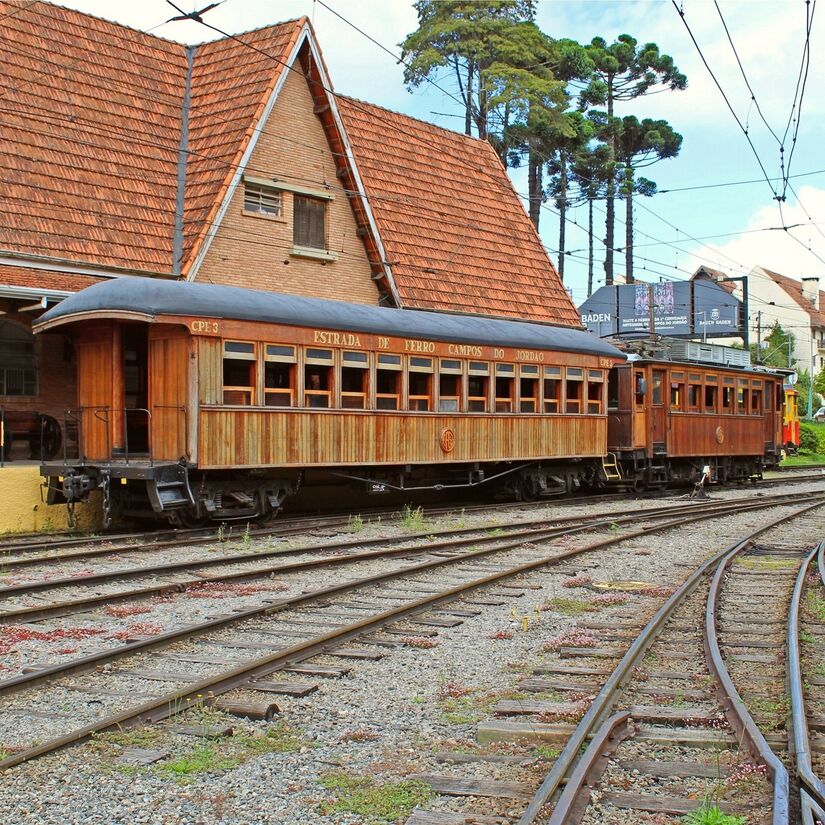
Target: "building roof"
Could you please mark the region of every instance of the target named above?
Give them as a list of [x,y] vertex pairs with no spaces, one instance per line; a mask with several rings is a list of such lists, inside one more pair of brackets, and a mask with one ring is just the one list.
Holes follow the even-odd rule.
[[701,265],[690,279],[693,280],[704,275],[714,281],[723,289],[730,294],[734,294],[737,286],[737,282],[730,282],[728,273],[712,268],[706,265]]
[[575,308],[565,289],[491,144],[364,102],[338,96],[340,108],[403,302],[420,307],[465,311],[469,302],[478,312],[573,325],[581,323]]
[[165,315],[241,320],[405,337],[438,341],[564,351],[605,356],[624,360],[625,356],[613,346],[584,331],[543,324],[437,312],[394,309],[210,284],[158,280],[144,281],[134,278],[121,278],[103,282],[70,296],[38,319],[34,329],[44,329],[85,317],[85,313],[125,313],[151,321]]
[[[305,36],[315,43],[306,17],[244,33],[242,43],[229,38],[190,47],[42,1],[26,5],[0,0],[0,187],[4,215],[0,227],[0,251],[144,275],[190,275],[242,165],[280,77]],[[578,314],[491,145],[383,108],[335,95],[343,126],[343,142],[353,150],[354,178],[363,184],[368,205],[357,195],[350,200],[357,215],[374,215],[375,223],[359,221],[374,266],[383,267],[374,250],[383,248],[402,305],[523,318],[579,327]],[[186,157],[182,249],[175,246],[180,157]],[[303,49],[302,60],[322,60],[317,47],[310,58]],[[342,146],[337,135],[327,134],[337,147]],[[315,82],[313,93],[329,94]],[[191,82],[187,87],[188,63],[192,62]]]
[[759,266],[759,269],[779,286],[796,302],[799,307],[809,314],[812,326],[825,327],[825,292],[819,291],[819,309],[803,294],[801,282]]

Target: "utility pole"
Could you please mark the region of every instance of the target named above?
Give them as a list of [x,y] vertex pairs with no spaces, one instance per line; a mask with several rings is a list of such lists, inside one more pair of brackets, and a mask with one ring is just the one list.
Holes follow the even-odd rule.
[[814,391],[814,378],[815,340],[813,330],[811,328],[810,353],[810,385],[808,390],[807,419],[811,420],[813,416],[813,409],[812,402]]
[[756,362],[758,366],[761,362],[761,324],[762,312],[761,310],[757,312],[757,345]]

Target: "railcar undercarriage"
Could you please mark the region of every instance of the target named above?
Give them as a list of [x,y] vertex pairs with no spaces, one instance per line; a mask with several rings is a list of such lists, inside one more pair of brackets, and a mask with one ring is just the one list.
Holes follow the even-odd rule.
[[682,457],[672,458],[663,453],[649,458],[642,451],[626,451],[615,456],[619,474],[609,478],[609,485],[638,490],[663,488],[673,485],[684,485],[695,484],[705,478],[707,482],[720,484],[743,483],[762,479],[764,470],[776,466],[778,458],[774,459],[770,453],[763,456]]
[[182,462],[111,462],[104,465],[76,463],[43,465],[43,472],[48,478],[48,503],[67,503],[71,515],[76,503],[87,501],[96,490],[102,494],[104,527],[125,518],[165,518],[176,527],[192,527],[207,523],[240,520],[268,521],[277,516],[286,499],[302,488],[323,487],[348,482],[368,494],[400,493],[407,494],[478,488],[489,492],[489,496],[527,501],[603,485],[599,459],[572,459],[554,461],[479,463],[444,465],[408,465],[400,467],[323,468],[308,471],[269,469],[221,471],[201,471]]

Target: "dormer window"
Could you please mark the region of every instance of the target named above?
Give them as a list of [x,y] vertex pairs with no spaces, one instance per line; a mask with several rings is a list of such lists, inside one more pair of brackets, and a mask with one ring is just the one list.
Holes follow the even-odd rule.
[[293,242],[296,247],[307,249],[324,250],[326,246],[325,232],[326,204],[325,200],[294,194],[293,199]]
[[281,191],[245,182],[244,189],[244,196],[243,211],[274,217],[282,217],[283,208]]

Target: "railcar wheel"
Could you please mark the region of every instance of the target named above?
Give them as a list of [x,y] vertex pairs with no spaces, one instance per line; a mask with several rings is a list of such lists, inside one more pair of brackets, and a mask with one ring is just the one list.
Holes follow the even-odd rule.
[[208,516],[200,516],[190,508],[188,507],[170,511],[168,515],[168,519],[172,526],[182,529],[192,529],[205,526],[209,523],[210,519]]
[[[40,418],[40,433],[39,440],[32,439],[30,452],[32,458],[41,458],[44,460],[51,460],[56,456],[62,444],[62,433],[60,425],[57,420],[50,416],[43,414]],[[40,454],[42,448],[42,457]]]
[[516,490],[517,496],[517,500],[524,502],[534,502],[539,496],[540,492],[538,484],[536,480],[533,476],[525,476],[520,481]]

